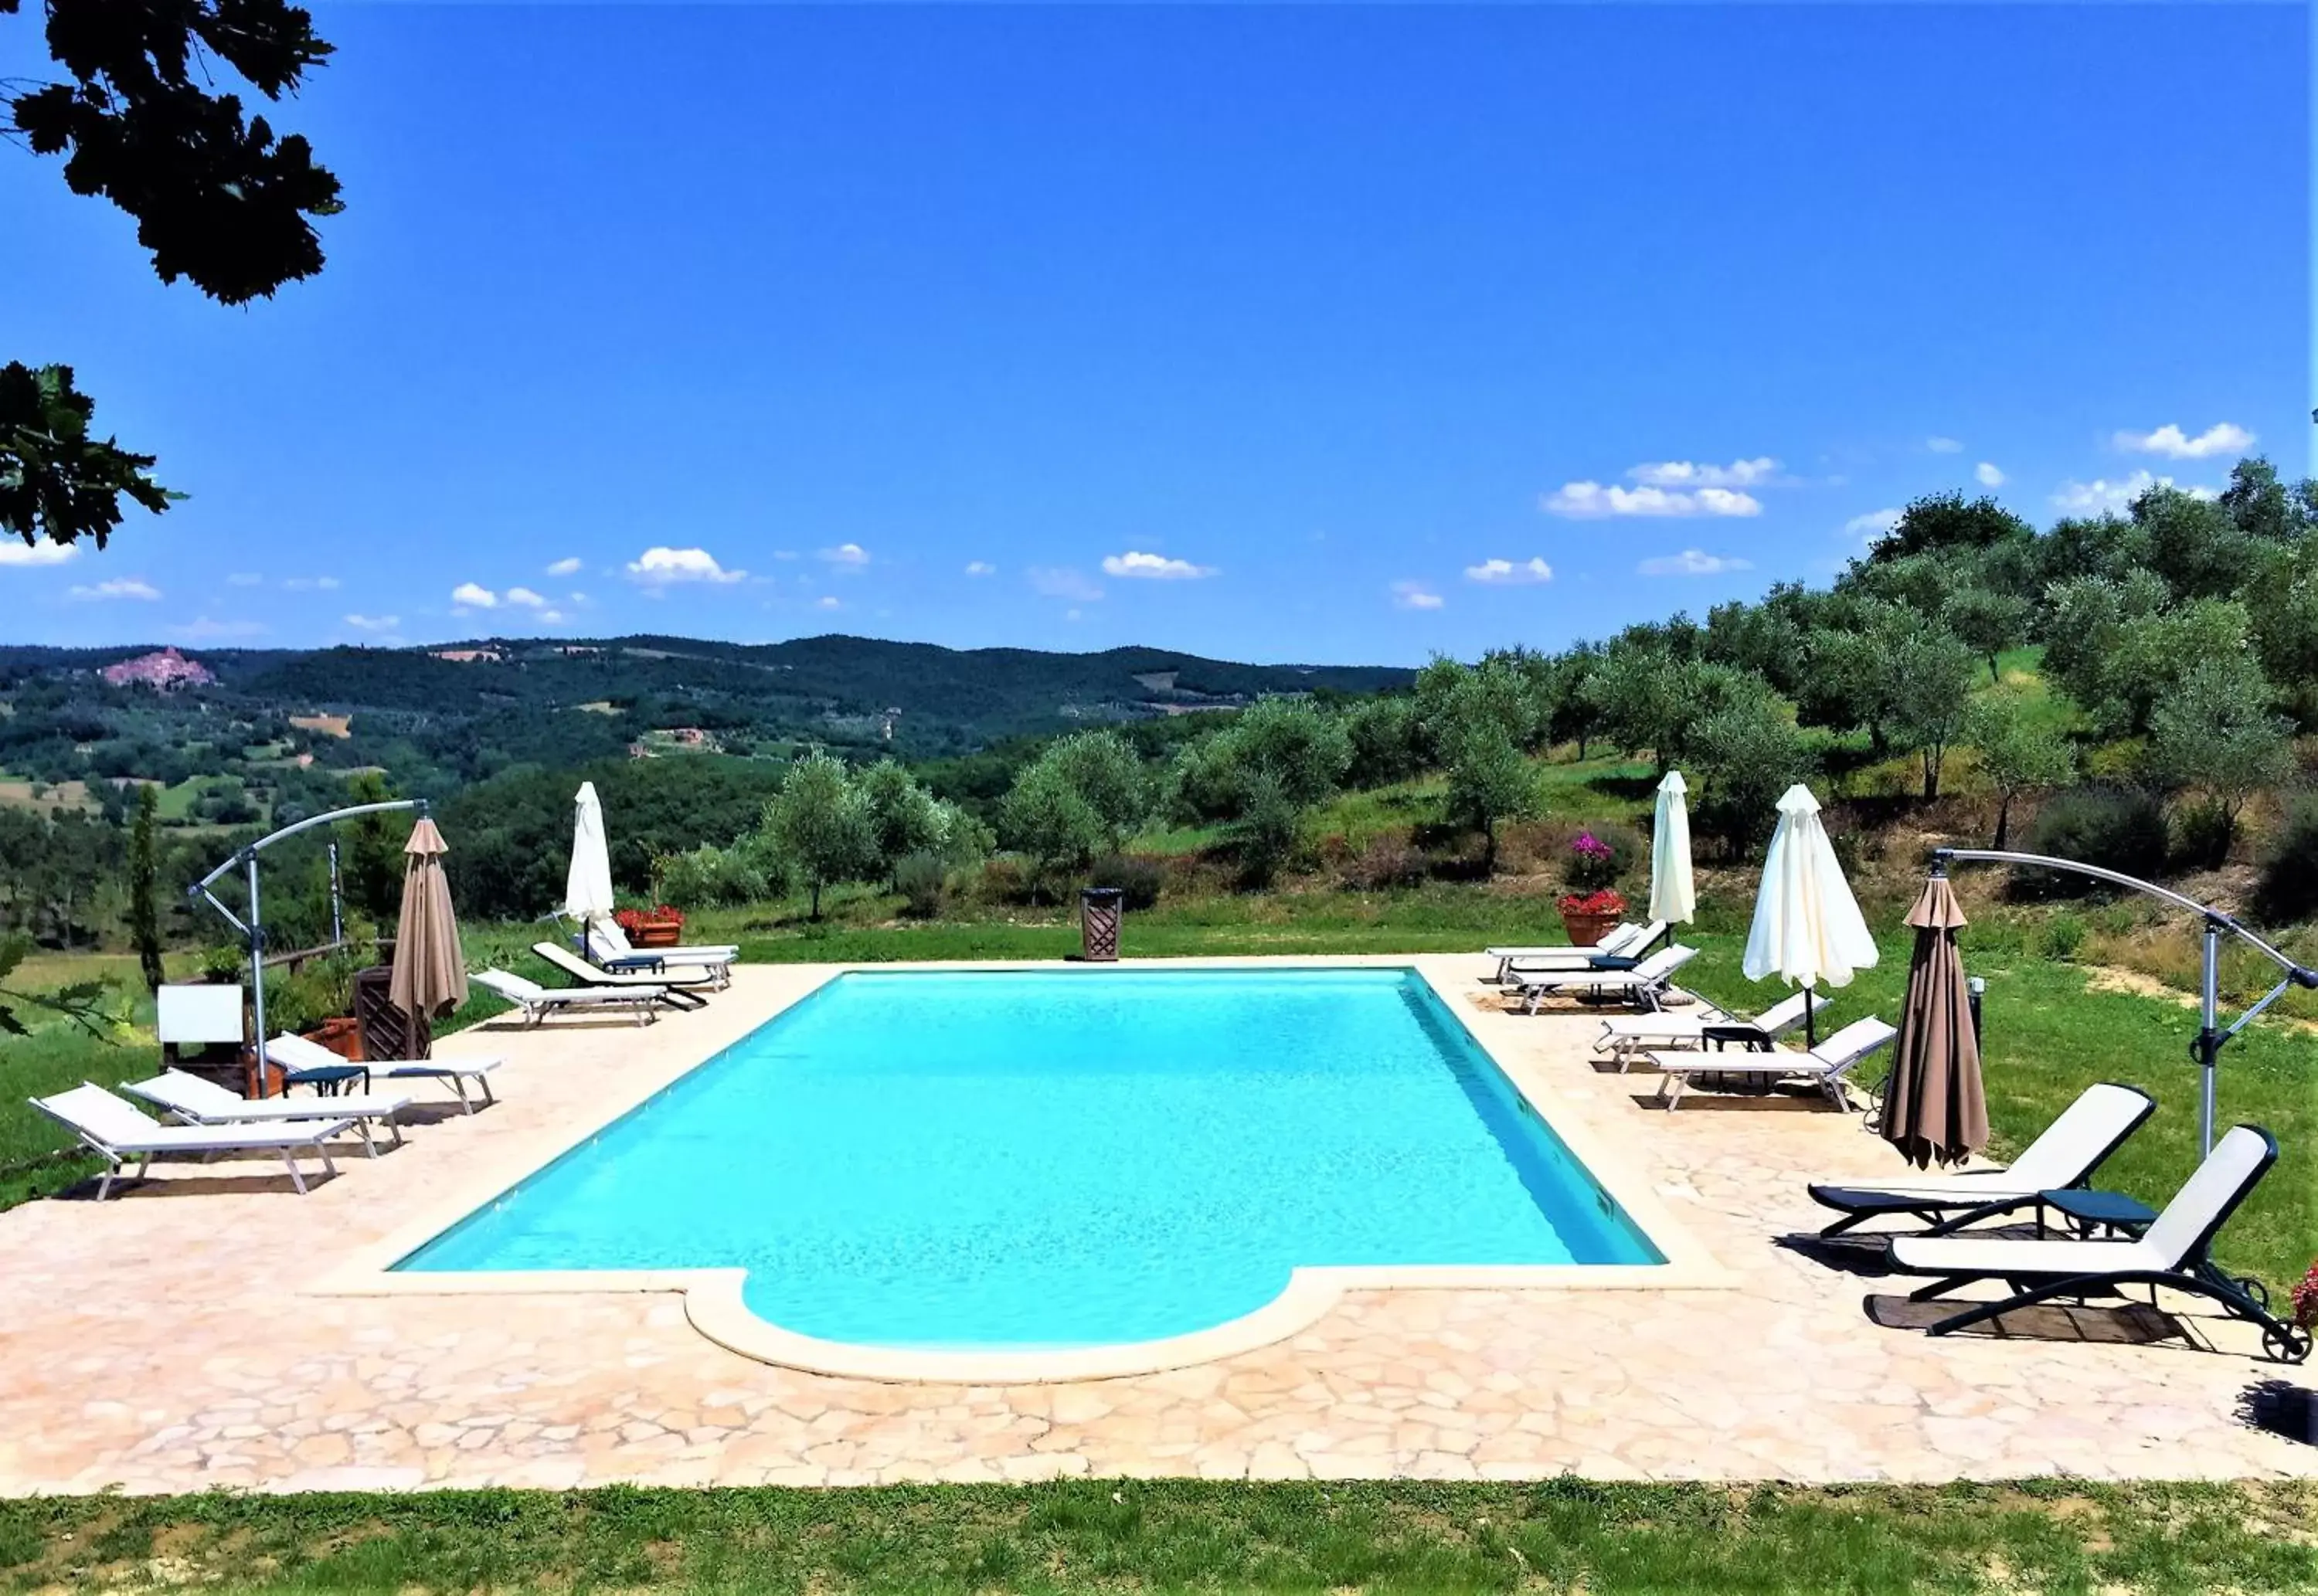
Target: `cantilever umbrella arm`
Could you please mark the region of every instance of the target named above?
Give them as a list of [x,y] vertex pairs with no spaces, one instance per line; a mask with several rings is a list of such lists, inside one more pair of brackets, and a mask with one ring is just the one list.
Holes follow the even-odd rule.
[[[262,1063],[266,1025],[264,992],[263,964],[265,935],[260,907],[258,855],[273,845],[311,829],[372,813],[412,811],[425,816],[429,801],[418,798],[380,802],[345,808],[311,816],[282,828],[242,847],[188,889],[188,898],[197,904],[204,901],[230,924],[249,947],[254,1026],[260,1065],[256,1073],[258,1097],[266,1096],[266,1074]],[[238,866],[246,872],[247,919],[237,915],[211,889],[221,878]]]
[[[1932,874],[1944,877],[1952,862],[2008,864],[2080,874],[2129,889],[2198,916],[2203,923],[2200,997],[2201,1027],[2189,1053],[2202,1071],[2199,1124],[2203,1151],[2211,1152],[2215,1137],[2217,1063],[2222,1046],[2294,986],[2318,990],[2318,970],[2303,966],[2228,913],[2158,884],[2103,867],[2057,857],[1999,850],[1945,848],[1934,850]],[[2278,984],[2224,1030],[2219,1021],[2218,966],[2223,937],[2233,936],[2262,954],[2284,973]]]

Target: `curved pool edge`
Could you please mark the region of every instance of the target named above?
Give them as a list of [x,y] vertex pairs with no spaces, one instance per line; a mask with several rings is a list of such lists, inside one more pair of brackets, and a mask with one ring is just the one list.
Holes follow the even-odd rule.
[[726,1349],[760,1362],[816,1374],[881,1382],[1010,1385],[1066,1383],[1147,1375],[1227,1359],[1284,1341],[1318,1326],[1352,1293],[1444,1290],[1732,1289],[1740,1283],[1732,1273],[1708,1261],[1628,1265],[1434,1265],[1298,1267],[1278,1296],[1245,1314],[1201,1329],[1162,1339],[1068,1347],[950,1349],[895,1347],[829,1340],[788,1330],[755,1314],[744,1302],[745,1269],[697,1270],[683,1288],[687,1318],[696,1331]]
[[1277,1297],[1246,1314],[1202,1329],[1161,1339],[1083,1346],[1020,1348],[909,1348],[829,1340],[793,1331],[759,1315],[743,1302],[744,1270],[720,1270],[692,1284],[684,1294],[687,1317],[696,1331],[731,1351],[759,1361],[817,1374],[885,1382],[1010,1385],[1059,1383],[1147,1374],[1209,1362],[1269,1346],[1310,1328],[1336,1306],[1343,1290],[1328,1271],[1298,1269]]

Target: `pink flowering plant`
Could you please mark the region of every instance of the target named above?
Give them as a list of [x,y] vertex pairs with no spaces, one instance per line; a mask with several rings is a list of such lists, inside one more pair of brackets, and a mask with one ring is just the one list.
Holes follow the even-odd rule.
[[1596,837],[1590,829],[1582,830],[1570,841],[1564,870],[1564,881],[1573,893],[1580,895],[1599,892],[1614,884],[1621,868],[1616,851],[1610,844]]

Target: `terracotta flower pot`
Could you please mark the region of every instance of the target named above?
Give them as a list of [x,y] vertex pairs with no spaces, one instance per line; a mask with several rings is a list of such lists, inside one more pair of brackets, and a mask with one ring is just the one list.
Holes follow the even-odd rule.
[[349,1062],[361,1062],[363,1058],[362,1041],[358,1020],[352,1017],[337,1017],[323,1020],[319,1027],[305,1034],[306,1039],[313,1041]]
[[628,936],[631,945],[641,948],[670,947],[680,946],[683,928],[681,920],[649,919],[639,921]]
[[1573,946],[1591,947],[1597,945],[1606,934],[1619,923],[1617,915],[1608,913],[1590,914],[1562,910],[1561,916],[1568,939]]

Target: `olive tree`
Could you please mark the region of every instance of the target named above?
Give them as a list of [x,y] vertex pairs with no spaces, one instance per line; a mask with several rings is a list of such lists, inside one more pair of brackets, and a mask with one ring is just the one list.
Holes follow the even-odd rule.
[[1057,763],[1041,759],[1024,768],[1001,804],[999,835],[1002,841],[1032,859],[1042,879],[1087,864],[1106,838],[1107,829],[1103,818]]
[[761,829],[768,847],[810,891],[810,918],[820,919],[823,888],[861,878],[879,865],[870,805],[845,763],[824,752],[814,752],[791,764],[779,792],[764,807]]
[[1113,731],[1086,731],[1062,738],[1043,751],[1038,763],[1049,767],[1084,802],[1101,822],[1107,845],[1116,852],[1140,828],[1152,811],[1152,785],[1140,757],[1123,737]]
[[1253,881],[1268,880],[1288,856],[1305,812],[1336,792],[1352,763],[1352,744],[1342,720],[1301,699],[1271,698],[1250,706],[1228,727],[1185,749],[1177,759],[1172,779],[1179,806],[1192,818],[1226,820],[1231,827],[1245,874]]
[[2063,786],[2075,773],[2075,750],[2048,718],[2032,714],[2019,694],[1996,693],[1974,701],[1966,717],[1964,741],[1978,752],[1982,771],[1999,796],[1992,847],[2000,850],[2006,847],[2013,802],[2023,794]]
[[867,809],[872,851],[879,871],[892,886],[901,860],[915,853],[934,851],[942,839],[944,819],[938,801],[921,786],[905,768],[889,758],[879,761],[857,778],[862,800]]
[[2167,785],[2204,790],[2221,816],[2224,852],[2246,800],[2258,791],[2283,781],[2294,768],[2289,723],[2269,712],[2270,686],[2251,658],[2227,653],[2199,661],[2158,703],[2151,717],[2151,735],[2145,757],[2148,772]]
[[1536,724],[1535,702],[1523,674],[1496,661],[1486,661],[1478,668],[1465,671],[1453,685],[1443,704],[1439,737],[1448,784],[1446,808],[1451,819],[1482,831],[1485,840],[1485,869],[1495,870],[1500,822],[1534,813],[1539,799],[1538,776],[1523,752],[1523,736]]

